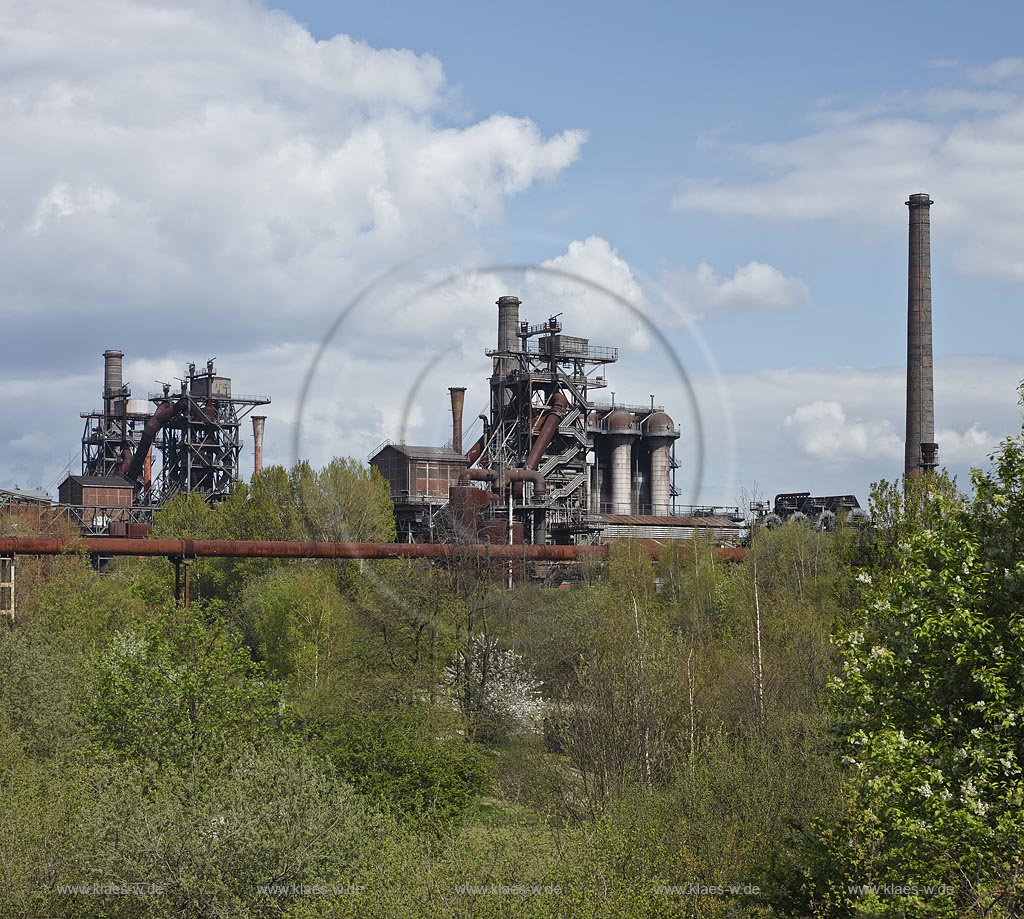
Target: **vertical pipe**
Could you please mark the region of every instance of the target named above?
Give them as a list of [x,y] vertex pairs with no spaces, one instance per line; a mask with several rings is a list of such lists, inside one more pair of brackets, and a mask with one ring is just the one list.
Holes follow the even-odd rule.
[[259,476],[262,470],[263,462],[263,441],[266,418],[266,416],[252,416],[254,443],[254,468],[253,477]]
[[152,446],[150,445],[146,451],[143,466],[143,475],[144,491],[147,496],[150,494],[152,485]]
[[463,428],[463,413],[466,387],[449,387],[452,415],[452,449],[461,454],[463,450],[462,432]]
[[[913,194],[906,203],[909,209],[908,310],[906,432],[904,475],[908,478],[921,478],[926,458],[922,454],[922,444],[932,445],[934,441],[934,409],[930,247],[930,207],[933,203],[927,194]],[[933,456],[928,456],[929,463],[933,462]]]

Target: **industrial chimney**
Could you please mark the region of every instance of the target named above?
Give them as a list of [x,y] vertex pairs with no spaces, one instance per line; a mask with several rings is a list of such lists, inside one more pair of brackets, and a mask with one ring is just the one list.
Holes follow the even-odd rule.
[[934,410],[930,238],[930,207],[933,203],[927,194],[913,194],[906,203],[909,208],[908,320],[907,385],[905,463],[905,477],[919,479],[924,471],[937,466],[937,447],[934,434]]
[[113,398],[123,389],[123,352],[115,349],[108,349],[103,352],[104,362],[104,409],[106,414],[111,414]]
[[263,440],[266,416],[254,416],[252,418],[254,442],[254,478],[260,474],[262,470],[262,464]]
[[460,454],[463,452],[462,435],[464,402],[466,387],[449,387],[452,415],[452,449]]

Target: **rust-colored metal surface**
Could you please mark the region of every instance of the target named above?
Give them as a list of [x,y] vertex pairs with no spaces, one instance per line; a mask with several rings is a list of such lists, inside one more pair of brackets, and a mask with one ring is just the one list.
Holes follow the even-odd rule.
[[[606,558],[609,550],[608,545],[588,546],[535,545],[441,544],[215,540],[150,539],[129,537],[84,537],[71,540],[59,537],[0,537],[0,554],[53,555],[83,550],[92,555],[113,556],[149,556],[188,559],[209,557],[234,558],[396,559],[401,558],[507,558],[544,561],[571,561],[583,558]],[[717,557],[729,560],[743,559],[744,549],[722,548],[714,550]],[[660,541],[644,539],[643,544],[656,556],[662,548]]]
[[606,557],[608,546],[484,545],[330,542],[146,539],[122,537],[85,537],[74,541],[52,537],[0,537],[0,553],[51,555],[82,549],[93,555],[115,555],[193,558],[211,557],[236,558],[394,559],[401,558],[518,558],[530,560],[570,561],[582,557]]
[[463,452],[462,434],[464,402],[466,387],[449,387],[452,415],[452,449],[459,453]]
[[254,477],[261,474],[263,466],[262,458],[266,416],[253,415],[252,420],[254,443],[254,469],[253,473]]
[[505,473],[505,480],[514,486],[516,498],[522,495],[522,483],[528,481],[534,483],[534,497],[541,497],[545,494],[546,484],[543,474],[536,470],[528,468],[522,469],[513,469]]
[[144,461],[149,452],[155,438],[160,429],[172,418],[181,412],[183,405],[183,401],[179,400],[173,404],[166,400],[161,403],[145,425],[141,439],[134,457],[130,451],[126,451],[125,458],[120,470],[121,474],[132,481],[136,480],[143,469]]
[[485,445],[486,435],[482,433],[466,454],[466,459],[471,467],[481,456]]
[[540,431],[529,452],[524,463],[524,468],[528,470],[537,470],[544,454],[558,430],[558,427],[568,410],[569,402],[561,392],[555,392],[551,398],[549,404],[545,409],[544,419]]
[[496,482],[498,479],[498,474],[494,469],[478,468],[473,468],[463,471],[459,476],[458,481],[460,485],[473,481]]

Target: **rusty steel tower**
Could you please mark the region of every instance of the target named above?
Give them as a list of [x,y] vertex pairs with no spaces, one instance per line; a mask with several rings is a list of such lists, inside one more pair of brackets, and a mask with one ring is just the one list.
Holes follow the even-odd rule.
[[930,207],[933,202],[927,194],[912,194],[906,204],[909,210],[908,311],[905,477],[917,479],[938,465],[934,426],[933,352],[930,242]]
[[[159,476],[154,485],[154,503],[164,503],[176,494],[198,492],[211,502],[226,498],[240,473],[239,458],[241,447],[240,422],[257,407],[271,403],[268,397],[240,395],[232,392],[232,379],[217,374],[212,359],[207,362],[205,371],[197,369],[194,363],[189,364],[178,394],[172,394],[170,385],[165,384],[162,392],[150,393],[150,401],[159,406],[153,417],[154,448],[161,458]],[[254,426],[255,446],[262,464],[262,423]]]
[[[564,335],[557,315],[536,326],[519,320],[520,299],[505,295],[498,300],[498,347],[485,353],[493,359],[489,424],[483,453],[487,466],[500,477],[511,477],[516,469],[539,474],[545,485],[528,493],[519,492],[513,515],[528,523],[534,541],[568,542],[589,534],[587,519],[590,501],[590,476],[588,459],[591,443],[588,434],[589,391],[606,386],[604,376],[593,372],[618,359],[617,348],[592,346],[588,339]],[[508,505],[494,509],[500,514],[508,514]],[[512,493],[505,495],[506,502],[514,499]]]

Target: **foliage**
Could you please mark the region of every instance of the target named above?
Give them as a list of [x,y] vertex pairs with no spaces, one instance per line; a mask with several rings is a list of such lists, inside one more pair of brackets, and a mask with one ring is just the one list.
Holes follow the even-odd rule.
[[860,618],[840,642],[842,669],[833,682],[840,749],[850,773],[851,802],[844,830],[854,843],[853,849],[831,852],[846,876],[865,884],[880,876],[907,885],[946,885],[956,892],[892,900],[875,894],[852,898],[863,914],[889,915],[894,908],[935,916],[980,911],[991,916],[1015,916],[1024,902],[1020,878],[1024,848],[1024,779],[1021,757],[1024,746],[1024,686],[1020,677],[1024,650],[1024,561],[1024,436],[1006,441],[995,456],[993,473],[975,472],[973,500],[956,498],[942,480],[907,491],[885,550],[892,563],[874,569]]
[[[919,483],[879,483],[872,492],[873,525],[822,532],[800,522],[755,532],[743,560],[724,560],[705,539],[667,547],[654,565],[641,544],[623,542],[565,591],[535,581],[506,590],[503,571],[478,560],[351,562],[195,560],[190,610],[170,605],[170,569],[165,560],[123,560],[100,575],[76,554],[28,567],[16,628],[0,633],[0,915],[69,916],[499,917],[952,916],[973,911],[1006,918],[1022,910],[1018,877],[1024,842],[1024,696],[1024,435],[1005,443],[967,500],[940,474]],[[159,536],[238,539],[393,539],[394,523],[384,482],[353,460],[338,460],[321,469],[271,467],[216,506],[180,496],[157,515]],[[57,884],[155,883],[160,896],[67,894]],[[853,893],[850,884],[954,884],[950,895]]]
[[84,710],[89,737],[99,749],[141,763],[174,764],[183,768],[198,758],[215,755],[228,759],[230,752],[280,730],[284,719],[278,685],[267,679],[238,640],[220,626],[205,623],[201,606],[195,604],[188,610],[173,608],[144,627],[120,633],[89,662]]
[[439,825],[465,816],[477,796],[488,789],[489,777],[487,761],[481,749],[458,735],[444,732],[444,720],[420,705],[364,709],[353,707],[335,727],[326,733],[322,742],[338,771],[379,806],[409,820]]

